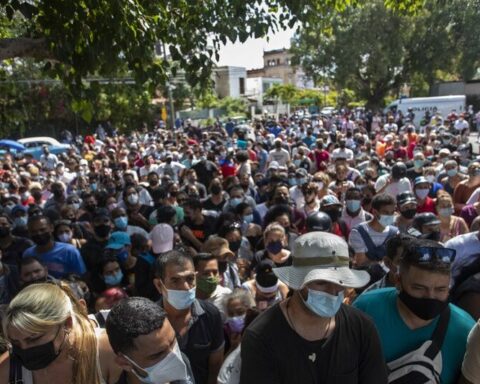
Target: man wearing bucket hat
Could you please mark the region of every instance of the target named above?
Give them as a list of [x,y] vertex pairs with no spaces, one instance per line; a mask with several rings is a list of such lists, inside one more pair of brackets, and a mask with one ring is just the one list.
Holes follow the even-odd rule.
[[246,331],[242,340],[241,358],[242,356],[241,384],[254,383],[297,384],[322,383],[387,383],[387,375],[377,330],[371,321],[353,308],[342,304],[345,287],[360,288],[369,282],[369,275],[364,271],[353,270],[349,268],[348,244],[342,238],[329,233],[311,232],[301,236],[295,241],[293,249],[293,265],[272,269],[279,279],[295,291],[290,298],[272,307],[254,321]]

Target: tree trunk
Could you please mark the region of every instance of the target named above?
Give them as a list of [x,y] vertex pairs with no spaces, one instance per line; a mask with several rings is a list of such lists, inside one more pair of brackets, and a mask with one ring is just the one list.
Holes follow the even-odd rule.
[[48,48],[47,41],[43,38],[28,38],[20,37],[18,38],[10,38],[0,39],[0,61],[15,58],[24,58],[47,59],[54,59],[54,55]]

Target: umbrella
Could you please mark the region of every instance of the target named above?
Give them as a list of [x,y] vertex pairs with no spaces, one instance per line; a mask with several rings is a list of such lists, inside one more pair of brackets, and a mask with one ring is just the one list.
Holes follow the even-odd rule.
[[0,140],[0,146],[21,151],[25,150],[25,149],[24,145],[13,140],[3,139],[4,140]]

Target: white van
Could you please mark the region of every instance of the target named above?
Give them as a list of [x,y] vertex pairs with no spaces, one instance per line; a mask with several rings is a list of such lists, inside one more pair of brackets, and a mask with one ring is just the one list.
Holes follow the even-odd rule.
[[431,117],[438,111],[444,118],[453,111],[457,114],[465,111],[466,105],[466,95],[455,95],[453,96],[426,97],[416,98],[405,98],[396,100],[387,106],[385,110],[385,113],[389,112],[392,108],[396,107],[396,109],[402,111],[403,115],[406,116],[410,107],[415,114],[414,124],[418,127],[420,122],[426,111],[430,111]]

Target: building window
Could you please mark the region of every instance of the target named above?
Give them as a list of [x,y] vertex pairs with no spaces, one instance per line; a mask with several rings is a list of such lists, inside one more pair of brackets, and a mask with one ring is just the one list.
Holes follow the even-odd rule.
[[245,93],[245,78],[241,77],[239,79],[239,91],[240,95],[244,95]]

